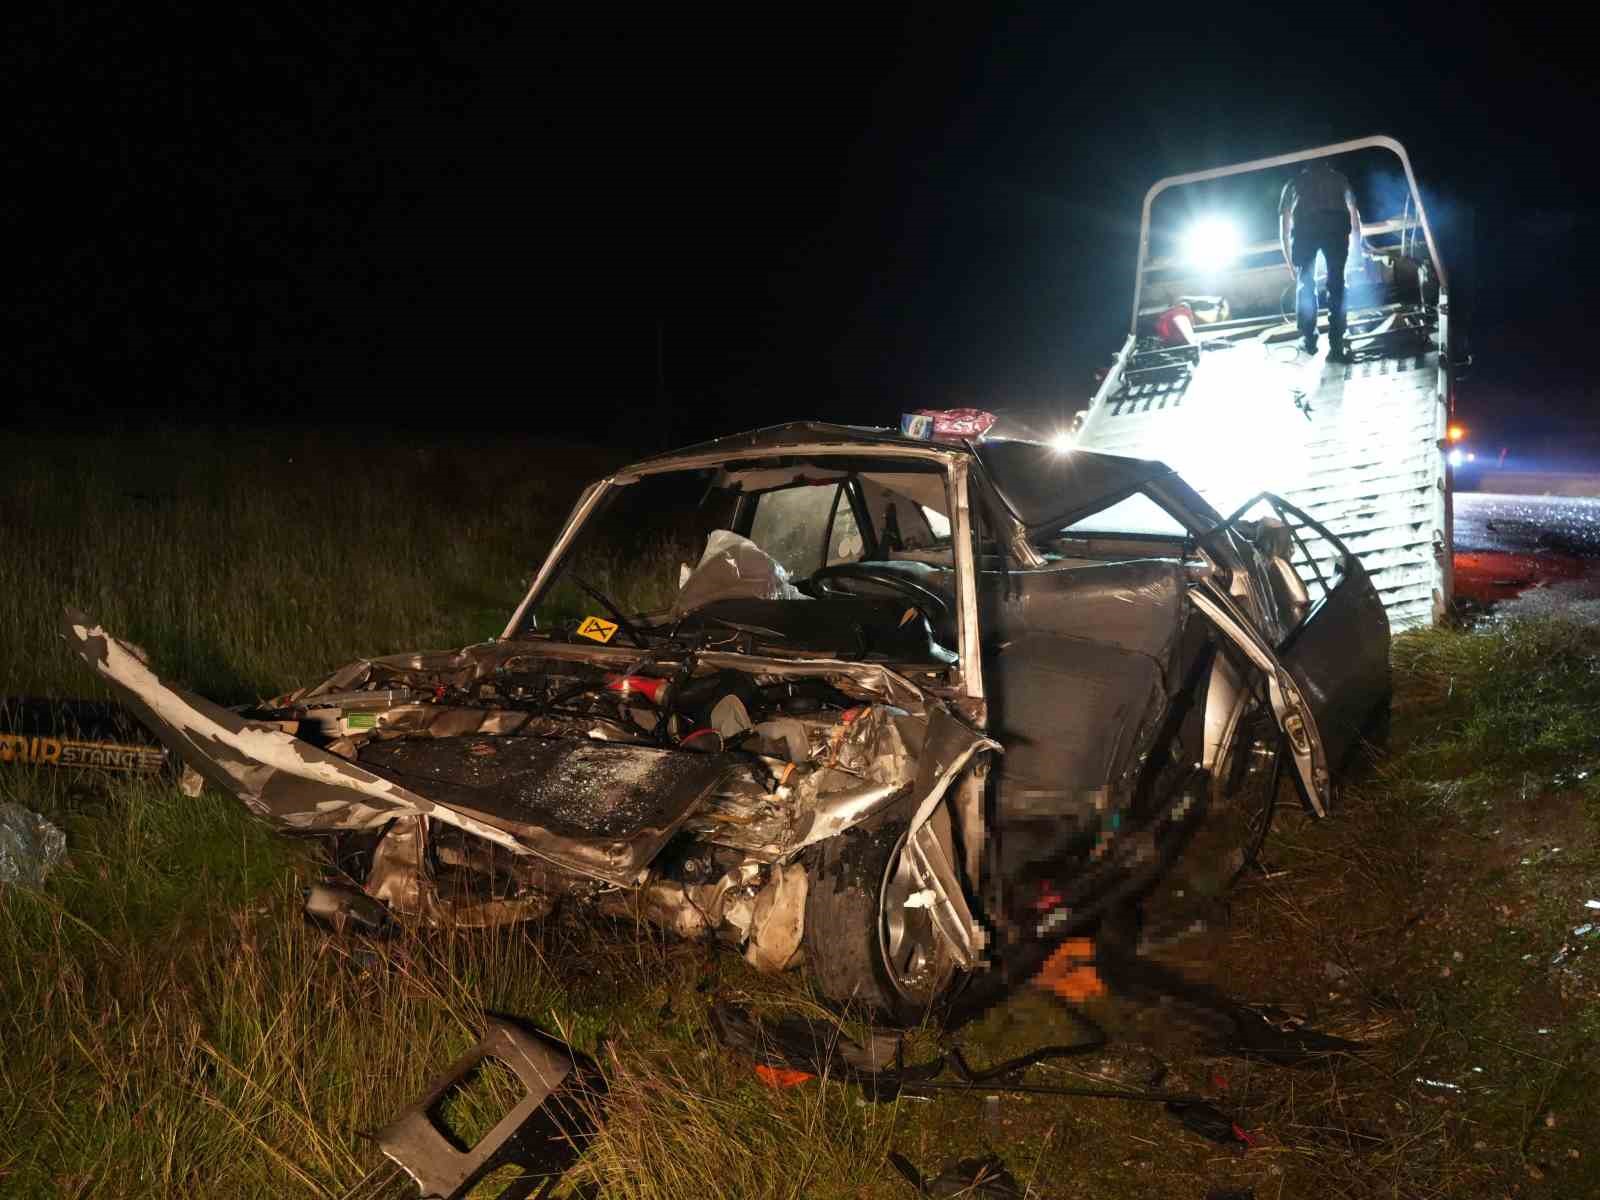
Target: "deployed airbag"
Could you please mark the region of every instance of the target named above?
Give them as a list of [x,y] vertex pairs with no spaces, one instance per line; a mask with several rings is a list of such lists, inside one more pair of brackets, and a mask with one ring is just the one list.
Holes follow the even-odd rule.
[[713,601],[725,599],[793,600],[807,598],[791,583],[786,569],[752,541],[729,530],[717,529],[709,535],[706,548],[699,562],[684,578],[674,609],[677,613],[686,613]]

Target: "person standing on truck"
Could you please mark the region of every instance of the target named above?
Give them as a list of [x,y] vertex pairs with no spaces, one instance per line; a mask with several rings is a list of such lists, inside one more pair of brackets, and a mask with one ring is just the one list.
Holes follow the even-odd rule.
[[1285,258],[1297,281],[1297,323],[1306,354],[1317,353],[1316,255],[1320,250],[1327,267],[1330,360],[1346,361],[1344,338],[1346,323],[1345,300],[1345,271],[1352,231],[1360,236],[1361,218],[1347,178],[1323,161],[1311,163],[1285,185],[1280,200],[1280,237]]

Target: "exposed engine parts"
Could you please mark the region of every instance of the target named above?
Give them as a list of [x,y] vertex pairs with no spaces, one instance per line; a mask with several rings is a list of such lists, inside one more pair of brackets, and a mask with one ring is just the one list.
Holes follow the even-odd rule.
[[[684,937],[714,936],[738,946],[764,969],[782,969],[799,957],[807,886],[805,871],[791,857],[821,836],[842,830],[911,788],[916,767],[907,743],[922,740],[921,720],[850,682],[647,661],[618,671],[576,662],[532,663],[524,656],[492,670],[373,662],[328,687],[288,694],[247,713],[390,778],[461,789],[467,804],[506,816],[513,812],[575,837],[615,837],[647,850],[605,863],[515,853],[450,825],[414,816],[342,841],[344,868],[401,917],[474,926],[543,915],[562,897],[589,899],[611,914],[646,918]],[[676,812],[685,797],[698,802],[680,821]]]

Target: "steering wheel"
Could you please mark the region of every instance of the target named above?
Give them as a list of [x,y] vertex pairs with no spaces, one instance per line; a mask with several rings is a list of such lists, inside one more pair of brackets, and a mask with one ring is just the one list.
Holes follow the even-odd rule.
[[809,577],[823,598],[837,592],[830,585],[831,581],[854,579],[884,586],[899,593],[914,605],[921,609],[935,627],[951,619],[950,606],[946,599],[934,590],[909,578],[890,567],[868,563],[840,563],[820,568]]

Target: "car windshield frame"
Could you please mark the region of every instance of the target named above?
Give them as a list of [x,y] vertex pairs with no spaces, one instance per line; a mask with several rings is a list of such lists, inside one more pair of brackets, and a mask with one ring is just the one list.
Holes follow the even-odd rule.
[[597,481],[585,488],[500,636],[501,640],[523,640],[546,633],[531,621],[537,605],[554,584],[583,530],[613,492],[658,474],[785,458],[883,460],[891,469],[894,460],[917,460],[938,466],[942,474],[952,527],[951,545],[958,638],[957,662],[951,670],[951,681],[968,700],[981,705],[983,694],[972,541],[973,532],[969,490],[972,455],[968,449],[939,444],[889,441],[836,441],[798,442],[779,445],[705,449],[647,460]]

